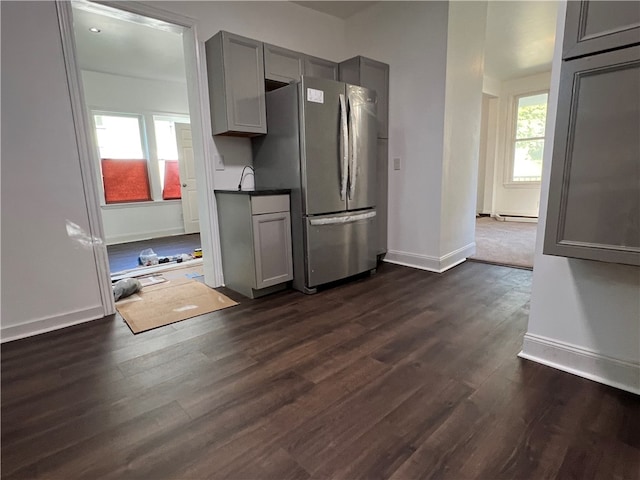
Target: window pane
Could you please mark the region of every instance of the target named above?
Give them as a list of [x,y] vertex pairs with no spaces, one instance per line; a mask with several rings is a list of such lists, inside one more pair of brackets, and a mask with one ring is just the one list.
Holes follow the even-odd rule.
[[541,181],[542,160],[544,144],[544,140],[526,140],[522,141],[516,141],[515,145],[513,181]]
[[103,115],[94,115],[99,150],[101,158],[114,159],[141,159],[145,158],[143,152],[139,120],[137,117]]
[[518,111],[517,118],[516,139],[522,139],[536,137],[544,137],[547,108],[547,100],[548,94],[545,93],[531,96],[521,97],[518,100]]
[[178,154],[174,123],[173,121],[154,119],[155,132],[158,158],[160,160],[178,160]]

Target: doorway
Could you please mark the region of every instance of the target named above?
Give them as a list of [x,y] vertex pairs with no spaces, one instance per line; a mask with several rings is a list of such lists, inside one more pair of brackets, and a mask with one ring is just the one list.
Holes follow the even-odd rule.
[[485,50],[485,60],[478,171],[475,242],[477,251],[471,260],[532,269],[535,249],[542,176],[542,161],[545,139],[547,104],[551,78],[551,64],[555,42],[557,2],[488,2]]
[[[204,283],[213,288],[222,286],[222,268],[220,254],[218,222],[213,192],[214,174],[211,162],[211,147],[206,140],[210,134],[211,128],[207,105],[207,84],[206,73],[202,64],[204,56],[204,44],[197,40],[196,21],[173,12],[134,2],[117,4],[113,6],[80,0],[72,3],[117,19],[125,20],[132,18],[143,25],[181,34],[188,107],[191,128],[195,175],[199,181],[196,191],[202,250],[202,269],[204,273]],[[80,155],[80,163],[90,223],[90,232],[94,245],[94,252],[105,316],[115,312],[105,237],[102,210],[104,195],[99,164],[100,159],[97,153],[94,125],[90,115],[83,88],[82,71],[78,64],[77,46],[74,40],[74,12],[70,2],[56,1],[59,23],[76,133]],[[175,109],[168,109],[158,114],[174,113]],[[116,113],[124,113],[127,109],[121,109]],[[150,176],[150,189],[154,185]]]
[[[170,25],[150,23],[148,18],[82,2],[74,2],[72,6],[73,16],[73,29],[77,47],[77,57],[91,129],[102,221],[111,274],[138,267],[138,256],[130,249],[144,247],[149,241],[162,246],[164,251],[156,252],[160,259],[176,259],[176,247],[195,242],[199,248],[199,212],[183,41],[181,29]],[[194,254],[191,246],[188,251],[178,253],[186,255]]]

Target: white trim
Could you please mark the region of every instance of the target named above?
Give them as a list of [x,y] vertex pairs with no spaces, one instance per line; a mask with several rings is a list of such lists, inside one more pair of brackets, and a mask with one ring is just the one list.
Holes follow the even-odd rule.
[[[145,231],[128,234],[116,235],[106,238],[104,242],[108,245],[111,245],[146,240],[156,238],[167,237],[177,235],[185,235],[184,229],[182,226],[178,228],[152,231]],[[188,251],[183,253],[189,253]]]
[[442,273],[462,263],[469,257],[475,254],[476,243],[474,242],[467,245],[440,257],[412,253],[392,250],[388,251],[384,259],[385,262],[424,270],[437,273]]
[[452,268],[462,263],[469,257],[475,254],[476,250],[476,244],[477,243],[473,242],[462,247],[443,256],[439,258],[440,264],[440,271],[443,272]]
[[204,204],[208,207],[208,212],[199,212],[201,239],[204,258],[211,258],[212,262],[204,262],[205,281],[207,285],[215,288],[224,285],[217,205],[214,192],[214,176],[215,172],[212,152],[213,148],[213,136],[206,132],[212,132],[211,118],[209,114],[209,103],[207,74],[201,59],[206,58],[204,42],[198,42],[196,29],[194,25],[193,34],[190,38],[189,47],[194,49],[198,76],[189,80],[197,84],[195,89],[198,93],[199,106],[198,110],[199,116],[195,121],[201,126],[201,131],[205,133],[202,144],[204,164],[196,163],[196,172],[199,178],[204,178],[206,188],[198,189],[199,206]]
[[[35,320],[20,324],[1,328],[0,331],[0,343],[3,343],[40,334],[74,325],[103,318],[103,306],[99,305],[93,307]],[[113,299],[113,294],[110,285],[111,294]]]
[[522,351],[517,356],[545,365],[594,381],[640,395],[640,362],[629,361],[613,358],[591,350],[567,343],[533,334],[527,333],[524,338]]
[[[78,147],[81,174],[85,200],[88,215],[90,236],[95,239],[104,239],[104,231],[100,208],[100,192],[96,181],[98,175],[93,157],[90,139],[91,132],[90,123],[86,109],[80,71],[76,61],[76,54],[75,41],[73,30],[73,17],[71,3],[64,1],[59,0],[55,1],[58,18],[60,33],[68,85],[76,139]],[[97,272],[97,279],[103,308],[102,317],[115,313],[115,304],[111,285],[107,252],[105,244],[102,240],[99,244],[95,241],[92,248]]]
[[383,262],[385,262],[410,267],[437,273],[441,273],[439,269],[439,258],[437,257],[392,250],[388,250]]
[[101,205],[101,209],[106,210],[130,208],[137,208],[142,207],[146,208],[153,207],[160,207],[165,206],[168,204],[181,204],[183,200],[179,199],[170,199],[166,200],[157,200],[138,202],[131,202],[115,203],[105,204]]
[[491,216],[498,221],[507,222],[534,223],[538,223],[539,219],[537,216],[518,216],[520,215],[511,216],[504,214],[496,214]]

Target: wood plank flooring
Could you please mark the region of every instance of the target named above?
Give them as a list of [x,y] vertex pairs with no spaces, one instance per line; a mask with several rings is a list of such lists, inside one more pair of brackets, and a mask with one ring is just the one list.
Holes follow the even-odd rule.
[[192,254],[195,248],[201,248],[200,233],[176,235],[173,236],[149,239],[140,241],[109,245],[107,247],[110,270],[113,273],[139,267],[138,258],[142,250],[150,248],[160,257],[168,257],[183,254]]
[[529,271],[469,262],[440,275],[386,264],[376,274],[309,296],[290,291],[252,301],[236,295],[239,306],[133,336],[118,316],[3,345],[1,359],[2,387],[1,478],[279,479],[389,479],[448,478],[512,479],[569,478],[631,479],[640,477],[640,402],[639,397],[517,358],[528,316],[531,276]]

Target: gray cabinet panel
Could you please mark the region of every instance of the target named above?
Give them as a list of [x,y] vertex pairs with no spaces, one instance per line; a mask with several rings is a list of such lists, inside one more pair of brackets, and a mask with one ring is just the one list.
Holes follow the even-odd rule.
[[284,212],[257,215],[253,215],[253,228],[256,265],[255,271],[256,275],[256,288],[259,289],[272,286],[293,279],[293,270],[291,244],[291,228],[290,213]]
[[261,42],[226,32],[220,32],[205,43],[209,84],[209,92],[213,134],[240,135],[266,134],[266,115],[264,95],[264,78],[263,47]]
[[[247,193],[232,193],[216,191],[216,198],[220,228],[220,239],[225,286],[246,296],[254,298],[286,288],[286,282],[293,279],[293,271],[289,195],[252,196]],[[256,211],[265,213],[251,215]]]
[[264,44],[264,57],[265,79],[279,82],[288,83],[299,80],[303,73],[304,63],[304,55],[298,52],[267,44]]
[[564,62],[562,68],[546,230],[543,253],[635,265],[640,265],[640,46],[623,49]]
[[388,140],[384,139],[378,139],[377,170],[377,201],[376,205],[378,224],[378,245],[377,254],[380,255],[387,253],[388,221]]
[[316,57],[306,55],[304,61],[304,75],[306,76],[329,79],[334,80],[338,80],[338,64],[334,62]]
[[376,91],[377,95],[378,138],[388,138],[388,117],[389,95],[389,65],[362,56],[358,56],[340,63],[339,70],[340,80],[348,83],[365,87]]
[[640,43],[640,6],[637,1],[583,1],[568,1],[563,48],[563,58],[568,59],[632,45]]

